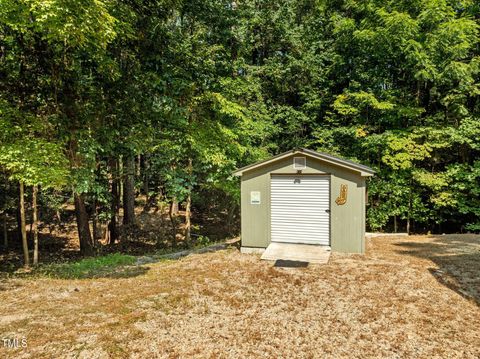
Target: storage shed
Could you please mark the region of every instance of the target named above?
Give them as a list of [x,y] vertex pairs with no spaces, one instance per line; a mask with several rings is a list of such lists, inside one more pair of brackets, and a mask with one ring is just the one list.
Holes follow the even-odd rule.
[[329,246],[332,251],[351,253],[365,253],[365,222],[366,178],[373,175],[374,171],[369,167],[324,153],[301,148],[283,153],[266,160],[239,169],[233,173],[241,178],[241,240],[243,252],[251,252],[265,248],[272,242],[295,243]]

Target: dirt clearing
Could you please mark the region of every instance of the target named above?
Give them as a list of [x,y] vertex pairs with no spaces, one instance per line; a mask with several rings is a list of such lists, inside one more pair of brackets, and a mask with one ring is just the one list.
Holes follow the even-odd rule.
[[282,357],[317,358],[325,357],[452,358],[480,358],[480,237],[471,235],[369,238],[367,254],[363,256],[332,255],[328,265],[284,269],[277,268],[253,255],[242,255],[235,249],[186,257],[181,260],[148,264],[126,276],[85,280],[23,279],[9,279],[0,283],[0,339],[27,339],[26,348],[4,348],[0,341],[0,357],[15,358],[114,358],[197,357],[201,358]]

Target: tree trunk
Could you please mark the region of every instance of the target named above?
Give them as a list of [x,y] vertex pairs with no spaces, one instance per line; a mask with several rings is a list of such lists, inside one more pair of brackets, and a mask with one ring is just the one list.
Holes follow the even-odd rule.
[[25,207],[24,196],[24,183],[20,180],[19,187],[19,203],[20,225],[20,230],[23,250],[24,258],[24,266],[29,267],[30,262],[29,257],[29,253],[27,240],[26,229]]
[[143,188],[146,198],[147,203],[149,199],[149,160],[147,155],[145,155],[144,158],[144,177]]
[[397,217],[398,216],[394,215],[394,233],[397,233]]
[[108,227],[109,231],[109,244],[113,245],[118,238],[118,229],[117,224],[118,212],[120,205],[119,184],[118,161],[114,158],[110,158],[111,183],[111,213],[110,222]]
[[28,232],[27,241],[30,240],[32,243],[33,241],[33,216],[29,219],[31,219],[30,224],[30,228]]
[[171,209],[170,209],[172,213],[176,216],[178,214],[179,208],[178,202],[176,198],[173,198],[172,202],[171,203]]
[[413,205],[412,200],[412,195],[413,197],[412,191],[413,181],[411,178],[410,182],[409,197],[408,209],[407,218],[407,223],[406,228],[407,234],[410,234],[411,218],[411,213]]
[[3,213],[2,219],[3,235],[3,245],[6,250],[8,247],[8,239],[7,222],[7,217],[6,213]]
[[92,230],[93,234],[94,244],[96,246],[99,244],[96,242],[102,238],[102,226],[98,219],[99,219],[97,201],[95,198],[92,205],[93,209],[92,224]]
[[149,160],[148,155],[144,155],[144,164],[143,185],[143,192],[145,196],[145,205],[143,209],[145,213],[149,212],[152,206],[153,201],[156,194],[152,194],[152,196],[150,196],[149,177]]
[[191,237],[191,192],[189,192],[186,200],[185,219],[185,241],[188,247]]
[[75,210],[80,246],[80,250],[82,254],[86,255],[90,255],[94,254],[94,245],[90,231],[88,214],[85,205],[84,199],[84,195],[76,193],[74,195]]
[[[118,178],[121,179],[122,179],[125,173],[123,163],[124,160],[122,155],[120,157],[117,163],[118,163]],[[119,180],[119,185],[118,189],[119,193],[119,199],[121,202],[123,198],[124,188],[123,184],[124,182],[123,180]],[[124,204],[122,203],[118,204],[120,205]]]
[[56,210],[56,215],[55,215],[57,219],[59,224],[61,224],[62,220],[61,215],[61,213],[59,209]]
[[98,229],[97,228],[98,224],[97,217],[97,205],[96,200],[94,197],[92,200],[92,207],[93,211],[92,216],[92,232],[93,244],[95,247],[97,237],[97,233]]
[[36,184],[34,187],[33,185],[32,206],[33,211],[32,216],[32,222],[33,240],[34,244],[33,261],[33,265],[38,265],[39,251],[38,225],[38,210],[37,203],[38,191],[38,187]]
[[176,212],[174,211],[174,207],[175,203],[173,199],[170,203],[169,214],[171,224],[172,228],[172,236],[173,234],[172,241],[172,247],[176,248],[176,235],[177,231],[176,224]]
[[4,189],[5,190],[2,194],[1,199],[1,203],[3,210],[2,219],[2,223],[3,245],[5,249],[8,248],[8,240],[7,219],[7,193],[9,188],[9,184],[7,179],[5,176]]
[[139,155],[141,154],[137,155],[137,159],[136,163],[137,161],[136,170],[136,177],[139,178],[141,177],[141,155]]
[[135,192],[134,185],[135,165],[134,156],[129,156],[125,158],[125,166],[124,164],[125,171],[124,180],[123,207],[124,211],[123,224],[126,225],[130,225],[130,226],[135,224],[135,212],[134,214],[135,206]]
[[187,172],[189,176],[188,195],[186,200],[185,217],[185,241],[188,247],[191,237],[191,205],[192,183],[193,179],[192,176],[193,168],[192,164],[192,160],[190,157],[188,160]]

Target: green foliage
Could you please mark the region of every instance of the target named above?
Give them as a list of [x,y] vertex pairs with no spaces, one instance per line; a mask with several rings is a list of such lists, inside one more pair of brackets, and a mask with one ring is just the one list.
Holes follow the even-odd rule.
[[[12,180],[56,188],[65,186],[106,208],[110,202],[109,182],[121,172],[109,169],[109,160],[142,154],[149,162],[148,173],[152,193],[161,193],[163,201],[194,199],[197,206],[222,198],[220,212],[229,211],[239,203],[239,181],[230,174],[236,168],[291,148],[302,146],[329,152],[373,166],[378,174],[370,183],[368,221],[372,229],[386,229],[394,216],[405,222],[407,218],[426,228],[443,222],[461,230],[479,228],[478,158],[480,147],[480,96],[479,8],[477,2],[440,0],[418,1],[339,0],[334,2],[246,0],[238,3],[220,0],[143,1],[3,0],[0,10],[0,77],[0,170]],[[103,208],[103,219],[111,213]]]
[[43,266],[38,269],[38,273],[46,276],[64,279],[82,279],[103,276],[107,274],[110,274],[121,266],[134,265],[137,259],[133,256],[116,253],[104,256],[100,256],[93,258],[86,258],[76,262],[70,262],[46,265]]
[[430,157],[431,149],[429,145],[430,144],[418,143],[418,136],[411,134],[407,136],[402,136],[402,132],[398,134],[391,134],[387,135],[385,152],[382,158],[382,161],[394,170],[402,170],[411,169],[413,166],[415,161],[420,161]]
[[470,230],[476,230],[480,224],[480,161],[474,161],[472,165],[464,164],[453,164],[447,167],[446,176],[450,184],[448,188],[451,194],[452,200],[455,201],[455,206],[451,212],[450,212],[453,218]]
[[0,146],[0,164],[11,174],[10,178],[16,180],[21,181],[28,185],[40,185],[45,188],[52,187],[61,187],[67,183],[68,176],[66,159],[63,155],[61,148],[56,144],[47,142],[40,139],[28,139],[13,142],[13,143]]
[[387,101],[379,101],[373,94],[362,91],[359,92],[355,93],[342,94],[337,97],[333,104],[333,108],[341,115],[357,115],[368,110],[378,110],[382,111],[394,109],[395,105]]
[[195,242],[196,246],[200,247],[204,247],[208,246],[212,244],[212,241],[206,236],[199,235],[195,240]]
[[370,164],[378,170],[377,175],[369,184],[368,221],[372,229],[385,228],[394,215],[403,220],[407,218],[425,225],[437,223],[466,224],[476,215],[471,211],[477,206],[478,195],[472,185],[467,188],[472,206],[467,209],[461,199],[459,183],[454,179],[453,168],[468,178],[475,178],[472,162],[478,154],[479,96],[478,47],[479,39],[478,7],[441,0],[422,2],[391,1],[341,1],[333,3],[306,3],[293,1],[283,8],[251,1],[245,4],[249,17],[243,22],[247,40],[261,33],[263,42],[254,40],[244,46],[257,58],[251,60],[251,70],[263,85],[263,94],[279,127],[273,138],[280,149],[289,149],[300,144]]

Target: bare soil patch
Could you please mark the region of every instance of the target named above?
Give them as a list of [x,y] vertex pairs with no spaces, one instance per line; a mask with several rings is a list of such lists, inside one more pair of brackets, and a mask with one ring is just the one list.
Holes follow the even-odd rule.
[[9,279],[0,284],[0,338],[27,338],[29,347],[13,349],[0,348],[0,357],[15,358],[148,358],[160,357],[237,358],[241,357],[356,358],[377,357],[400,358],[480,358],[480,237],[472,235],[448,235],[386,238],[373,238],[368,241],[368,251],[365,256],[333,254],[329,264],[304,268],[277,268],[253,255],[242,255],[236,249],[189,256],[180,260],[146,264],[140,276],[76,280],[40,279]]

